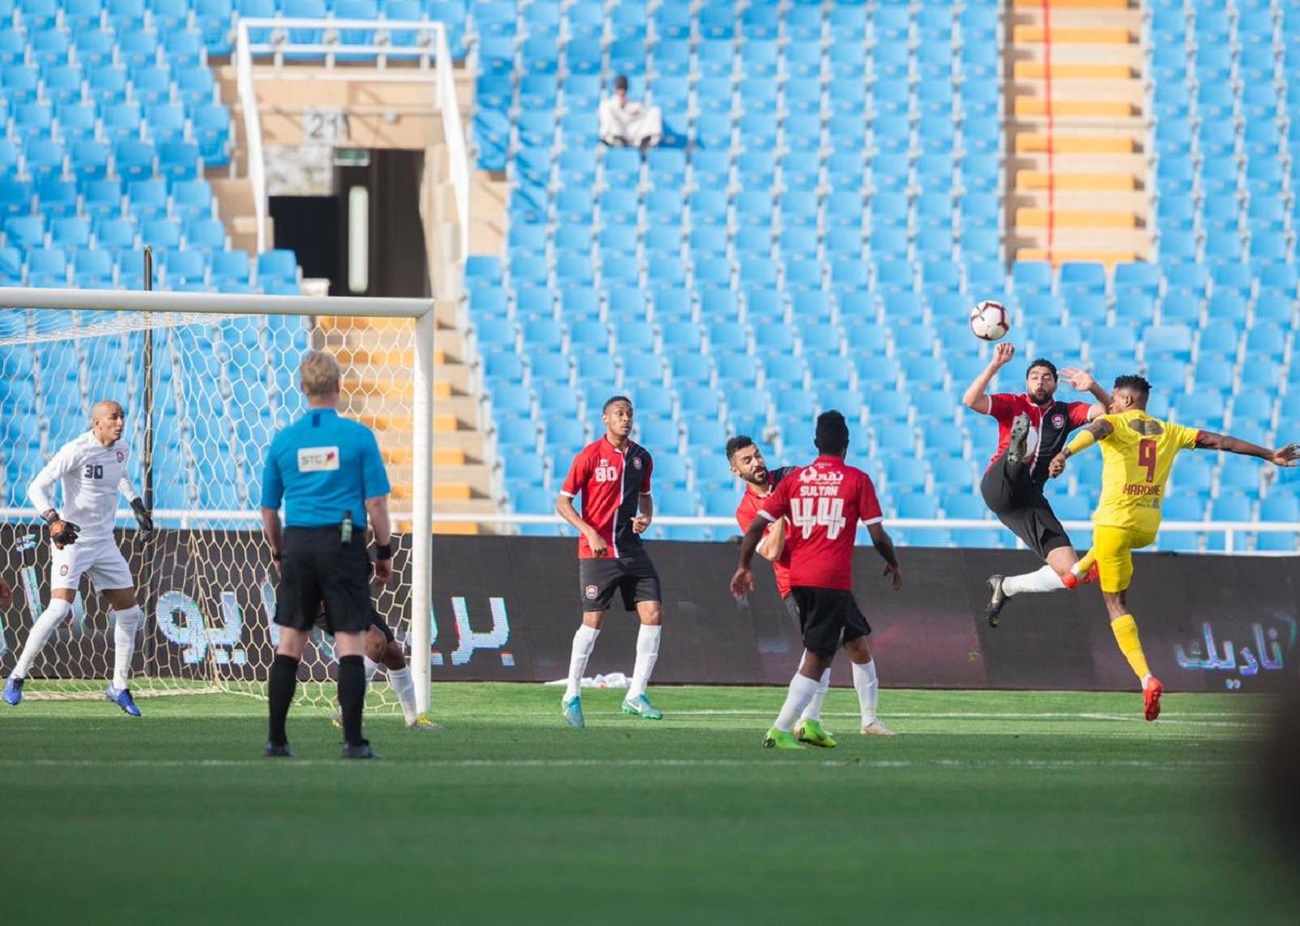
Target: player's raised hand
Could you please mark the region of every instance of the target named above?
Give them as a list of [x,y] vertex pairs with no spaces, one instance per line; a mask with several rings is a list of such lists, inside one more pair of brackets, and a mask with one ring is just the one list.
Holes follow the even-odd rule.
[[633,533],[638,535],[644,533],[649,527],[651,522],[649,518],[643,514],[638,514],[633,518],[632,525]]
[[754,581],[752,572],[749,568],[743,567],[739,567],[731,579],[730,588],[733,595],[738,598],[744,598],[754,589]]
[[991,365],[996,368],[1000,368],[1010,362],[1013,358],[1015,354],[1015,349],[1014,345],[1008,342],[1003,342],[996,345],[994,349]]
[[902,583],[902,576],[901,567],[896,564],[886,564],[882,574],[890,578],[891,589],[895,591],[900,590]]
[[1292,467],[1300,457],[1300,444],[1293,442],[1275,451],[1270,459],[1276,465],[1283,467]]
[[1066,467],[1067,458],[1063,453],[1059,453],[1050,461],[1048,471],[1050,477],[1055,478],[1062,474]]
[[1091,391],[1096,385],[1095,378],[1090,374],[1077,368],[1067,367],[1059,371],[1060,379],[1066,382],[1074,389],[1080,391]]

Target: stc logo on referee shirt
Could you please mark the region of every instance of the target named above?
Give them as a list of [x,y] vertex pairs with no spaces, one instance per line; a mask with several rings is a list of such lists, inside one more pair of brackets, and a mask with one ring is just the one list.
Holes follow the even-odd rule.
[[297,459],[299,472],[312,472],[335,471],[339,469],[339,451],[337,446],[299,448]]

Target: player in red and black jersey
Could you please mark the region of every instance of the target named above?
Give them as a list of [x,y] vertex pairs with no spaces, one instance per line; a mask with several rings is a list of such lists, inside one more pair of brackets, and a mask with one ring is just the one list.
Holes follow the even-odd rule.
[[[624,396],[613,396],[604,403],[601,420],[608,430],[601,438],[582,449],[575,457],[556,503],[557,512],[579,532],[579,593],[583,615],[582,624],[574,636],[568,682],[562,703],[563,717],[572,727],[585,727],[580,698],[581,680],[607,610],[616,592],[620,593],[626,610],[636,611],[641,622],[633,677],[622,712],[658,721],[663,714],[648,701],[645,690],[658,656],[661,626],[661,594],[658,574],[640,539],[654,517],[651,493],[652,455],[629,438],[633,421],[633,403]],[[582,495],[582,514],[577,513],[572,500]]]
[[810,465],[796,470],[778,484],[742,538],[739,566],[730,583],[733,594],[743,596],[753,589],[752,558],[769,523],[787,517],[791,535],[797,539],[790,560],[791,595],[797,606],[806,650],[779,715],[762,742],[766,747],[801,748],[791,728],[816,691],[823,671],[830,667],[836,649],[842,645],[852,661],[853,681],[861,703],[863,734],[893,735],[876,717],[878,679],[866,637],[872,632],[852,593],[853,553],[858,522],[866,524],[876,550],[886,562],[885,572],[895,590],[901,586],[901,572],[891,540],[883,527],[881,508],[869,475],[844,463],[850,437],[843,414],[830,410],[818,416],[814,442],[821,455]]
[[1090,392],[1096,403],[1058,401],[1055,397],[1058,381],[1057,367],[1045,358],[1034,359],[1027,370],[1025,394],[987,393],[988,385],[999,370],[1013,359],[1016,349],[1009,342],[996,345],[992,360],[963,393],[963,405],[998,420],[999,445],[981,481],[982,496],[992,512],[1047,565],[1031,573],[1006,577],[994,575],[988,581],[992,596],[984,612],[989,625],[996,628],[1005,599],[1018,594],[1054,591],[1075,585],[1078,579],[1071,570],[1080,559],[1043,491],[1051,459],[1062,450],[1070,433],[1106,412],[1111,398],[1090,374],[1071,368],[1062,369],[1059,376],[1077,390]]
[[[725,449],[732,472],[746,483],[745,491],[734,515],[742,533],[748,529],[779,482],[797,468],[785,467],[769,471],[761,452],[748,435],[738,435],[727,440]],[[788,532],[788,519],[782,518],[769,523],[756,551],[762,557],[772,562],[777,589],[796,626],[799,626],[799,611],[791,592],[789,577],[791,552],[796,541]],[[821,723],[821,711],[830,686],[830,670],[828,666],[822,673],[816,693],[803,711],[792,732],[802,742],[828,748],[837,745],[833,736]]]

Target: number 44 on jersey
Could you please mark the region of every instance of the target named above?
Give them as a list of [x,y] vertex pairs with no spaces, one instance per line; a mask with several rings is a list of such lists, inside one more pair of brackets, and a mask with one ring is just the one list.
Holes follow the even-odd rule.
[[836,497],[827,497],[811,498],[797,497],[791,499],[791,519],[794,525],[799,528],[803,539],[810,538],[814,529],[819,526],[825,527],[828,540],[836,540],[846,525],[844,514],[844,500]]

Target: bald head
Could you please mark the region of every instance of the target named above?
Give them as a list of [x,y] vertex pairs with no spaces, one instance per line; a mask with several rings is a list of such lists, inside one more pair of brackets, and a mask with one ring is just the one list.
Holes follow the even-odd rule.
[[123,431],[125,418],[122,406],[117,402],[110,400],[101,400],[92,407],[92,429],[95,436],[104,446],[110,446],[120,438]]

